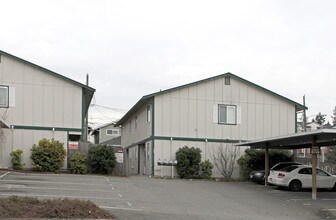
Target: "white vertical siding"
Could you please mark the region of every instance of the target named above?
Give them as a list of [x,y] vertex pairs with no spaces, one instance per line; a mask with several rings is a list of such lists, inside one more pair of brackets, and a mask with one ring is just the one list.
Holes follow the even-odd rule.
[[[231,85],[225,85],[223,77],[176,90],[155,96],[155,102],[156,106],[155,113],[155,135],[160,136],[173,137],[196,138],[229,139],[236,140],[251,140],[291,133],[295,133],[295,124],[293,121],[295,118],[295,106],[270,93],[231,77]],[[216,116],[218,110],[213,108],[219,104],[227,104],[236,105],[240,112],[240,122],[235,125],[227,125],[214,122],[213,117]]]

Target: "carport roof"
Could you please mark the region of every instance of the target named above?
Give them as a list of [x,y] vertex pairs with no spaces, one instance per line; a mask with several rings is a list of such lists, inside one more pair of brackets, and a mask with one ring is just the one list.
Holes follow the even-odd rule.
[[266,146],[270,149],[291,149],[308,148],[312,147],[314,137],[317,143],[313,146],[329,146],[336,145],[336,129],[322,129],[320,130],[316,130],[314,131],[297,133],[286,135],[275,137],[246,142],[237,144],[234,146],[249,146],[252,148],[265,148]]

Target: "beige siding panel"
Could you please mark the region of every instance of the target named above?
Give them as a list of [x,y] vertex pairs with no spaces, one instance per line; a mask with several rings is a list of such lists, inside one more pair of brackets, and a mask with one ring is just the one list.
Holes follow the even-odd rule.
[[264,106],[261,104],[257,104],[256,107],[256,125],[255,129],[256,133],[256,139],[259,139],[264,138],[264,128],[263,130],[264,124]]
[[213,132],[214,132],[213,114],[213,108],[214,102],[210,100],[209,102],[208,99],[205,103],[205,109],[206,113],[205,118],[205,136],[209,138],[214,138]]
[[26,125],[32,125],[33,123],[33,107],[32,102],[33,104],[33,89],[31,85],[23,85],[23,89],[24,93],[22,94],[23,96],[23,124]]
[[[43,107],[44,115],[43,114],[44,118],[43,117],[44,122],[43,126],[51,126],[53,122],[54,109],[52,108],[53,104],[54,96],[53,97],[53,92],[50,88],[49,86],[45,86],[44,89],[44,94],[43,103],[44,103]],[[70,116],[71,118],[71,113]]]
[[221,102],[223,101],[223,79],[219,78],[221,79],[216,79],[215,82],[214,88],[215,94],[214,92],[214,97],[216,101]]
[[291,133],[295,133],[296,128],[295,117],[296,113],[295,111],[295,107],[291,106],[287,109],[288,111],[288,115],[287,113],[288,119],[288,132]]
[[[64,125],[64,109],[60,107],[63,105],[63,101],[65,97],[63,95],[63,88],[61,87],[54,87],[53,91],[54,95],[54,99],[53,104],[54,112],[53,125],[57,127],[63,127]],[[73,117],[77,117],[78,113],[77,116],[74,112],[72,113]],[[82,111],[78,111],[76,112],[80,112]],[[73,126],[76,127],[78,126]],[[79,125],[78,127],[80,127]]]
[[206,84],[204,83],[200,84],[198,84],[197,87],[197,99],[199,100],[203,100],[203,102],[206,98]]
[[[44,111],[43,105],[44,107],[44,93],[43,86],[39,85],[37,85],[33,87],[33,95],[32,106],[36,106],[35,107],[33,111],[33,116],[34,126],[39,126],[43,125],[44,112],[43,109]],[[19,103],[18,101],[17,103]]]
[[194,99],[190,99],[188,105],[189,112],[188,117],[189,126],[188,124],[189,129],[188,133],[188,137],[193,137],[197,138],[198,137],[197,122],[197,101]]
[[71,112],[72,114],[72,127],[76,127],[78,128],[82,127],[82,93],[82,89],[77,87],[73,87],[71,88],[75,91],[72,91],[73,101],[73,107]]
[[257,92],[255,93],[256,95],[255,103],[258,104],[264,104],[264,93],[261,91],[257,89],[255,91]]
[[162,113],[164,117],[162,119],[162,135],[165,136],[170,136],[171,124],[171,107],[172,109],[171,102],[170,93],[168,93],[162,95]]
[[187,99],[181,99],[180,102],[180,135],[183,137],[187,137],[189,132],[189,103]]
[[254,140],[256,137],[256,129],[255,131],[256,125],[256,105],[254,104],[248,104],[248,121],[247,119],[248,127],[248,139],[250,140]]
[[189,93],[188,96],[189,99],[193,100],[197,99],[197,85],[189,87],[188,92]]
[[240,100],[240,83],[237,81],[232,79],[230,80],[231,82],[231,87],[230,85],[231,91],[231,101],[234,103],[239,103],[239,105],[241,101]]
[[239,93],[240,99],[240,103],[247,103],[248,101],[248,86],[247,88],[246,84],[240,83],[240,95]]
[[263,110],[265,120],[264,121],[264,135],[265,139],[267,137],[271,137],[272,135],[272,106],[270,105],[264,105],[264,112]]
[[233,100],[232,100],[231,96],[231,92],[232,86],[230,85],[224,85],[224,81],[222,85],[223,87],[223,101],[226,102],[230,103],[231,104]]
[[[206,118],[208,118],[204,116],[206,116],[206,101],[201,99],[197,101],[197,114],[196,118],[197,122],[197,127],[198,137],[206,137]],[[211,119],[210,120],[211,122]]]
[[173,98],[172,101],[172,107],[171,112],[172,110],[171,127],[171,136],[180,136],[180,100],[177,98]]
[[280,118],[279,105],[272,105],[272,136],[276,136],[280,135]]
[[280,131],[279,135],[289,134],[288,133],[288,122],[287,107],[285,103],[283,103],[280,107]]
[[245,101],[245,103],[241,103],[241,125],[239,125],[240,127],[240,139],[243,140],[248,140],[248,105]]
[[64,87],[63,111],[64,113],[63,117],[64,119],[64,127],[71,127],[72,125],[72,118],[71,109],[73,109],[74,105],[74,103],[72,101],[73,98],[72,97],[71,88],[69,87]]
[[189,97],[189,89],[188,88],[184,88],[179,90],[180,94],[180,99],[182,99],[187,100]]
[[213,101],[215,100],[214,93],[215,95],[214,91],[215,92],[214,88],[215,84],[213,80],[211,81],[209,81],[205,83],[205,88],[206,86],[205,90],[206,100],[209,101]]
[[162,114],[163,108],[163,103],[162,96],[158,96],[156,97],[155,98],[155,122],[155,135],[162,136],[163,134],[162,128],[163,122],[163,112]]

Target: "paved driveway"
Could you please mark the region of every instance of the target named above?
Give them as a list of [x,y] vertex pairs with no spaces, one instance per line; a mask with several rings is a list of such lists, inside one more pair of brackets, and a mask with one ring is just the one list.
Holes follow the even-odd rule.
[[335,219],[336,209],[336,192],[323,191],[318,193],[318,200],[312,202],[310,191],[292,192],[285,190],[279,190],[275,187],[267,187],[247,182],[243,183],[233,182],[228,183],[211,181],[203,181],[175,180],[151,178],[143,176],[136,176],[127,178],[106,176],[62,174],[30,174],[10,173],[0,178],[0,197],[7,197],[11,195],[30,196],[41,198],[76,198],[93,201],[99,206],[110,211],[120,219],[260,219],[312,219]]

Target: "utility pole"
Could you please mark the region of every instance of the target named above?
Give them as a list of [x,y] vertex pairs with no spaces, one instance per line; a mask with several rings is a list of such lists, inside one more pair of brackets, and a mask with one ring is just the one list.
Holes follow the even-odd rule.
[[[86,135],[85,136],[86,140],[84,141],[88,141],[88,113],[89,109],[88,108],[86,114],[85,129],[85,133]],[[89,74],[87,74],[86,77],[86,85],[89,86]]]
[[[307,130],[307,126],[306,109],[304,108],[303,113],[303,121],[302,119],[303,132],[306,132]],[[304,150],[306,163],[308,162],[307,160],[308,148],[305,148]],[[303,97],[303,104],[305,108],[306,105],[305,104],[305,94]]]

